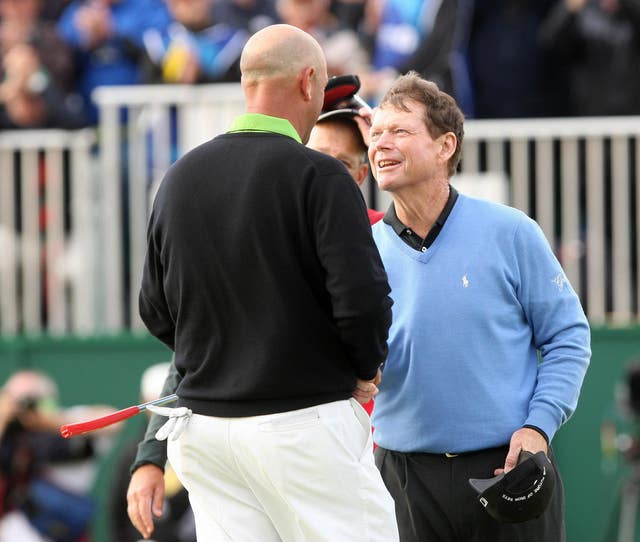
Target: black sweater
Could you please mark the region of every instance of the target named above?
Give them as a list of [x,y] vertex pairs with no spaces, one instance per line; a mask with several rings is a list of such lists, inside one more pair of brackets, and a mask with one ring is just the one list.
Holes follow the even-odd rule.
[[386,338],[391,319],[391,302],[386,274],[371,234],[365,203],[356,184],[337,160],[305,147],[289,137],[267,132],[240,132],[221,135],[188,153],[170,168],[156,196],[148,230],[148,247],[140,296],[140,314],[149,331],[175,351],[175,362],[182,379],[177,391],[181,404],[200,414],[228,417],[251,416],[291,410],[350,397],[357,378],[372,379],[386,356]]

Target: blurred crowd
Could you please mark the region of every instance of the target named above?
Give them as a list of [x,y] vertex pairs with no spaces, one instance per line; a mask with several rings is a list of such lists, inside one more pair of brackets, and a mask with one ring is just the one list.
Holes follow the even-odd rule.
[[0,389],[0,541],[41,542],[86,542],[97,507],[92,493],[100,461],[112,446],[114,436],[119,427],[115,425],[86,435],[65,439],[60,434],[60,425],[87,420],[113,412],[114,408],[104,405],[79,405],[63,408],[60,404],[57,384],[49,375],[39,370],[26,369],[17,371],[10,376]]
[[397,75],[414,69],[455,97],[468,118],[519,118],[553,116],[623,115],[640,114],[640,0],[34,0],[0,0],[0,129],[56,127],[70,129],[96,124],[98,115],[91,94],[97,86],[163,83],[192,84],[239,81],[238,59],[245,41],[256,31],[277,21],[295,25],[312,34],[325,48],[330,75],[357,74],[362,82],[362,93],[373,105]]
[[[20,369],[10,375],[0,387],[0,542],[90,542],[102,506],[107,506],[105,512],[107,539],[116,542],[137,542],[141,538],[128,519],[126,497],[130,466],[135,456],[137,444],[143,435],[125,435],[122,422],[66,439],[60,435],[60,427],[65,424],[89,420],[116,411],[112,406],[96,404],[63,406],[56,381],[45,371],[32,369]],[[168,464],[165,470],[165,496],[163,517],[157,518],[154,542],[195,542],[195,526],[186,491]],[[170,363],[162,362],[146,367],[140,381],[140,402],[147,402],[159,398]],[[101,482],[100,473],[107,464],[109,475]],[[100,502],[100,493],[105,493],[104,502]],[[144,433],[144,424],[138,427]]]

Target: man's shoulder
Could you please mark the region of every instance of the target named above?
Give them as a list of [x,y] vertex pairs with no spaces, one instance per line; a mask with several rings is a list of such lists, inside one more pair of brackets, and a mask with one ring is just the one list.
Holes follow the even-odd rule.
[[327,154],[313,149],[309,147],[303,146],[303,152],[308,159],[314,163],[321,165],[331,165],[335,167],[340,162],[338,160],[331,156]]
[[270,132],[237,131],[221,133],[197,145],[188,151],[173,164],[180,167],[191,164],[205,158],[209,158],[213,154],[221,154],[227,157],[231,161],[236,154],[246,158],[257,155],[254,151],[266,149],[272,154],[280,152],[290,152],[297,148],[304,149],[304,146],[288,136]]
[[483,236],[488,231],[493,231],[495,235],[512,238],[517,235],[523,239],[532,239],[541,240],[545,237],[540,227],[536,221],[521,210],[504,204],[467,196],[460,194],[458,202],[460,206],[460,220],[467,225],[471,225],[474,230]]
[[528,219],[527,215],[517,208],[501,203],[485,199],[474,197],[459,193],[458,199],[458,203],[463,210],[467,213],[479,216],[486,220],[491,221],[515,224]]
[[331,178],[335,178],[337,182],[342,183],[346,179],[349,183],[357,187],[357,185],[343,164],[335,158],[329,155],[312,149],[302,145],[302,159],[307,161],[308,165],[314,169],[317,176],[327,179]]
[[340,162],[332,157],[309,148],[288,136],[270,132],[250,132],[232,132],[221,134],[193,148],[177,160],[170,169],[171,175],[180,174],[200,168],[210,171],[212,161],[218,164],[223,171],[227,164],[240,171],[243,163],[252,163],[256,160],[262,163],[266,170],[276,166],[283,171],[296,171],[302,175],[304,171],[312,170],[315,176],[345,176],[350,179],[348,172]]

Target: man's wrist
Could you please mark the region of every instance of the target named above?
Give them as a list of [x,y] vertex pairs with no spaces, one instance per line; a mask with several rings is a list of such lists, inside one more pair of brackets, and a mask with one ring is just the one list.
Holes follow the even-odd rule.
[[548,446],[549,442],[549,439],[546,433],[540,428],[536,426],[527,424],[522,427],[525,428],[531,429],[539,433],[545,440]]
[[150,460],[141,460],[133,463],[133,464],[130,468],[130,474],[132,474],[139,468],[146,465],[152,465],[158,468],[163,472],[164,472],[164,466],[162,466],[155,462]]

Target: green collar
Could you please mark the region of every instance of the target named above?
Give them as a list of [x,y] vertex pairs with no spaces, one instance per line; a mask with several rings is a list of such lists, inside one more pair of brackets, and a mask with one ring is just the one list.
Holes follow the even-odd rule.
[[238,132],[242,131],[257,132],[271,132],[287,136],[292,138],[302,144],[301,138],[289,121],[285,119],[257,113],[245,113],[235,118],[228,132]]

